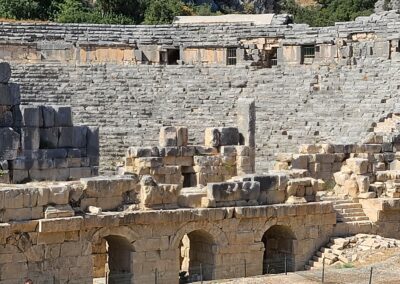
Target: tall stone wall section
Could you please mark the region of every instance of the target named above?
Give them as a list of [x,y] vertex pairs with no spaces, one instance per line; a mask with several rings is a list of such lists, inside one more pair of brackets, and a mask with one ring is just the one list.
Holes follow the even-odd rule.
[[75,122],[101,126],[101,168],[112,168],[119,157],[123,156],[127,147],[131,145],[142,146],[152,144],[157,145],[159,128],[164,125],[190,125],[191,129],[190,137],[193,144],[202,144],[202,134],[206,127],[215,126],[232,125],[236,118],[237,98],[242,97],[256,98],[257,112],[256,145],[257,170],[261,171],[269,167],[269,161],[273,161],[273,154],[279,152],[293,152],[299,144],[318,142],[357,142],[369,129],[374,122],[399,109],[398,86],[400,63],[383,61],[372,61],[359,67],[345,66],[332,68],[303,66],[266,69],[248,69],[244,67],[146,66],[123,66],[110,64],[97,66],[69,66],[57,64],[23,64],[13,65],[14,80],[21,84],[23,103],[36,103],[67,104],[73,106]]
[[[236,119],[238,97],[256,98],[257,114],[256,144],[257,172],[269,168],[274,154],[278,152],[293,152],[299,144],[319,142],[346,143],[357,142],[370,128],[373,123],[393,112],[398,112],[398,78],[400,51],[400,16],[392,11],[384,14],[358,18],[355,22],[339,23],[332,27],[312,28],[305,25],[288,25],[281,22],[266,26],[255,26],[247,23],[211,25],[135,26],[79,25],[15,23],[0,23],[0,57],[12,62],[14,78],[20,84],[24,103],[41,104],[45,103],[71,105],[78,123],[86,122],[101,127],[101,169],[113,169],[119,157],[123,157],[127,146],[157,144],[158,128],[167,125],[188,125],[194,131],[190,135],[192,144],[203,144],[201,134],[206,127],[231,125]],[[204,65],[193,64],[186,62],[182,65],[138,65],[132,54],[150,47],[157,52],[165,46],[181,49],[192,48],[220,48],[237,47],[237,53],[246,53],[247,43],[242,46],[242,40],[272,38],[280,40],[277,57],[278,65],[271,68],[259,68],[251,66],[252,62],[239,61],[236,66],[227,66],[223,63]],[[321,49],[313,64],[301,65],[301,47],[311,45]],[[110,55],[111,61],[105,63],[100,60],[102,52]],[[114,62],[123,53],[133,60]],[[89,61],[95,54],[99,55],[96,62]]]

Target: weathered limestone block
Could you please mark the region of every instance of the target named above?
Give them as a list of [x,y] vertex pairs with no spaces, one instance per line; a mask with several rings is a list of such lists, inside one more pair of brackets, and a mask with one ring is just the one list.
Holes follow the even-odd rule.
[[142,208],[167,208],[169,209],[176,208],[178,203],[178,198],[180,191],[180,185],[176,184],[157,184],[151,176],[143,176],[141,180],[140,195],[140,201]]
[[335,174],[334,172],[334,177],[335,183],[341,186],[343,186],[346,180],[350,179],[350,174],[342,172],[336,172]]
[[55,118],[54,122],[56,127],[71,127],[73,126],[72,115],[72,111],[70,106],[54,106],[55,114],[54,118]]
[[53,128],[41,128],[39,129],[40,133],[40,148],[43,149],[53,149],[58,147],[58,128],[57,128],[51,127]]
[[40,135],[39,128],[35,127],[24,127],[22,128],[21,129],[21,148],[24,150],[38,150],[40,146]]
[[159,149],[156,147],[129,147],[127,151],[127,157],[135,158],[140,157],[158,157],[159,155]]
[[290,162],[293,160],[293,153],[280,153],[276,154],[276,161],[281,162],[289,163]]
[[0,160],[12,160],[16,159],[17,153],[18,147],[19,149],[20,139],[20,135],[11,128],[0,128]]
[[247,181],[243,182],[239,182],[235,183],[230,182],[218,183],[211,183],[207,184],[207,195],[208,199],[213,200],[218,204],[219,202],[240,201],[242,200],[247,202],[251,200],[251,201],[255,202],[258,200],[260,193],[260,183],[253,181]]
[[39,127],[40,125],[40,108],[36,106],[21,106],[20,109],[21,109],[22,117],[22,126],[27,127]]
[[308,155],[294,154],[291,163],[292,168],[299,169],[308,169]]
[[346,180],[343,187],[346,194],[350,195],[352,197],[357,197],[357,196],[359,192],[358,184],[355,178],[351,178],[351,179]]
[[58,148],[70,148],[74,147],[73,142],[74,128],[72,127],[59,127],[59,133]]
[[177,146],[179,147],[183,146],[187,146],[188,142],[188,129],[187,127],[179,126],[177,128],[176,126],[177,138]]
[[167,127],[162,127],[160,130],[159,145],[162,147],[172,147],[177,146],[177,131],[176,127],[169,126]]
[[360,193],[364,193],[368,192],[370,184],[370,180],[369,176],[356,175],[356,179],[358,186],[358,188]]
[[238,128],[232,127],[221,127],[223,128],[219,128],[220,134],[221,132],[220,140],[220,144],[221,146],[234,145],[238,145],[239,143],[239,133]]
[[8,83],[10,84],[1,84],[0,82],[0,105],[7,106],[15,106],[20,104],[20,90],[18,85],[16,84]]
[[0,65],[0,83],[4,84],[8,83],[8,82],[11,77],[11,68],[9,63],[7,62],[1,62]]
[[69,200],[69,197],[70,187],[61,185],[51,185],[53,186],[49,186],[49,200],[48,198],[49,204],[53,204],[62,205],[68,204]]
[[[87,129],[87,156],[91,158],[98,158],[100,154],[99,137],[99,128],[90,126]],[[98,159],[97,162],[93,164],[91,160],[91,165],[98,165]]]
[[83,191],[86,197],[91,198],[99,198],[120,197],[125,193],[131,191],[137,191],[138,176],[134,175],[127,175],[123,176],[115,176],[109,177],[103,176],[88,178],[82,178],[81,183],[83,186]]
[[40,106],[40,111],[39,115],[40,127],[48,128],[56,126],[55,125],[55,113],[56,113],[53,107],[51,106]]
[[68,204],[64,205],[48,206],[47,206],[45,210],[44,215],[45,219],[60,218],[67,217],[71,217],[75,215],[75,213],[71,206]]
[[357,174],[364,174],[368,172],[368,161],[367,159],[359,158],[350,158],[346,160],[346,164],[349,169],[354,173]]
[[198,208],[202,207],[202,198],[206,198],[207,193],[206,188],[196,187],[188,187],[190,188],[185,188],[181,189],[180,194],[178,197],[178,203],[179,207],[186,208]]
[[205,146],[210,147],[219,147],[221,143],[221,134],[218,128],[206,128],[205,131]]
[[73,147],[78,148],[86,148],[87,146],[87,130],[88,130],[86,126],[74,126],[73,129],[73,134],[72,143]]

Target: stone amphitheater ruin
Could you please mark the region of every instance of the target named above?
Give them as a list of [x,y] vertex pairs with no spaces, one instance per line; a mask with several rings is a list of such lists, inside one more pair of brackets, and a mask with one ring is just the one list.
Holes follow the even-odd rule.
[[282,258],[288,271],[304,270],[315,264],[311,257],[333,237],[366,233],[400,239],[400,100],[398,95],[400,87],[400,14],[390,11],[322,28],[315,28],[292,23],[289,15],[269,15],[269,24],[252,22],[134,26],[1,22],[0,31],[0,123],[0,283],[21,283],[28,278],[37,283],[174,283],[261,275],[269,271],[282,272]]

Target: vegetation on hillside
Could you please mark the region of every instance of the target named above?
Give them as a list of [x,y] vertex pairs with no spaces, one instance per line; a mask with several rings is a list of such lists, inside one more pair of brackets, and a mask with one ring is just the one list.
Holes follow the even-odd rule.
[[295,0],[283,0],[280,5],[280,10],[294,15],[294,21],[297,23],[306,23],[312,26],[327,26],[332,25],[336,22],[353,20],[359,16],[367,16],[373,13],[374,7],[376,0],[317,0],[317,6],[301,7],[295,3]]
[[[213,11],[209,5],[195,5],[196,1],[180,0],[96,0],[94,5],[92,0],[0,0],[0,17],[19,20],[47,20],[65,23],[95,23],[118,24],[164,24],[171,23],[176,15],[211,15],[225,13],[233,13],[238,11],[225,9],[220,11]],[[332,25],[336,21],[346,21],[353,20],[356,16],[368,15],[372,13],[376,0],[316,0],[317,5],[309,7],[301,7],[293,0],[278,0],[277,12],[293,14],[296,23],[306,23],[312,26],[321,26]],[[254,4],[247,2],[246,7],[240,12],[249,13],[254,13]]]

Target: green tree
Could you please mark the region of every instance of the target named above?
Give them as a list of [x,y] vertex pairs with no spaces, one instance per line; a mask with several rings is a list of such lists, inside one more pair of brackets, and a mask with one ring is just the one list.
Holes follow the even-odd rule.
[[144,24],[167,24],[172,23],[175,17],[181,15],[187,15],[186,9],[184,9],[184,3],[180,0],[148,0],[146,9],[144,15]]
[[0,0],[0,17],[8,18],[13,19],[33,19],[46,20],[51,19],[57,11],[58,3],[63,0]]
[[81,1],[77,0],[65,0],[65,2],[60,5],[60,10],[56,17],[56,22],[67,23],[86,23],[109,24],[133,24],[134,22],[133,18],[130,18],[119,14],[109,13],[104,13],[97,9],[90,8],[85,6]]

